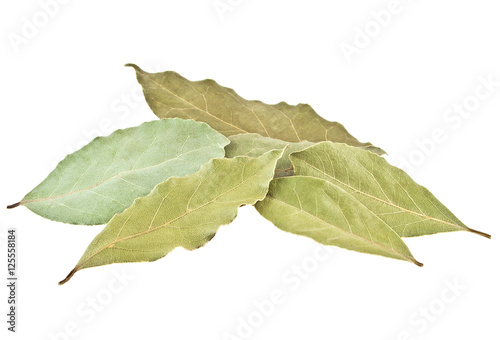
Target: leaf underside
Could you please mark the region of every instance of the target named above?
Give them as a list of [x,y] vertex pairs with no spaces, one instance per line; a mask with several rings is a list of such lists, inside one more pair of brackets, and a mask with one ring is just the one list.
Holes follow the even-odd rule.
[[91,243],[74,269],[60,284],[65,284],[78,270],[115,263],[154,261],[164,256],[177,247],[193,250],[205,245],[215,234],[221,225],[229,224],[236,217],[239,205],[251,205],[265,197],[269,183],[273,177],[277,160],[282,156],[283,150],[273,150],[257,158],[243,156],[230,159],[225,158],[215,159],[206,164],[196,173],[183,177],[173,177],[160,184],[147,196],[136,200],[133,205],[120,214],[115,215],[105,228]]
[[322,244],[336,246],[350,250],[392,258],[411,262],[421,266],[422,264],[416,261],[403,241],[392,229],[344,190],[322,179],[304,176],[294,176],[274,179],[271,183],[267,197],[255,205],[260,214],[282,230],[295,234],[309,237]]
[[174,118],[144,123],[140,126],[117,131],[107,137],[98,137],[81,149],[66,157],[45,180],[23,198],[16,206],[23,205],[39,215],[52,220],[73,224],[88,225],[106,224],[116,213],[121,212],[132,204],[135,198],[147,195],[158,184],[173,176],[183,176],[194,173],[204,164],[213,158],[224,156],[224,147],[230,141],[204,123]]
[[402,170],[389,164],[385,159],[372,153],[345,145],[326,142],[321,142],[302,151],[291,154],[290,158],[296,175],[311,176],[324,179],[343,189],[390,226],[400,237],[412,237],[445,232],[465,230],[490,238],[487,234],[468,228],[429,191],[415,182]]
[[142,86],[146,100],[154,113],[161,118],[179,117],[192,119],[205,122],[218,131],[226,136],[245,133],[257,133],[263,136],[290,142],[308,141],[313,142],[328,141],[344,143],[358,147],[364,147],[377,154],[385,154],[383,150],[374,146],[370,143],[361,143],[355,138],[339,123],[328,121],[320,116],[308,104],[300,104],[293,106],[283,102],[273,105],[266,104],[260,101],[246,100],[238,95],[234,90],[219,85],[214,80],[190,81],[173,71],[169,71],[158,73],[147,73],[134,64],[126,64],[135,69],[138,81]]

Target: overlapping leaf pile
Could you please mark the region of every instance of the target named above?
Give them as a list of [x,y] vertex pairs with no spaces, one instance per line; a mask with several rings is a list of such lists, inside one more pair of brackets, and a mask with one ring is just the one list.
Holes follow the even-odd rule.
[[174,72],[148,74],[135,65],[128,65],[134,68],[149,105],[160,120],[145,123],[137,127],[116,131],[108,137],[99,137],[80,150],[66,157],[46,179],[17,203],[8,207],[24,206],[43,217],[65,223],[87,225],[107,224],[91,243],[73,270],[60,284],[66,283],[78,270],[114,263],[154,261],[164,256],[177,247],[194,250],[209,242],[220,227],[233,221],[241,205],[253,205],[262,216],[284,231],[309,237],[320,243],[411,262],[421,266],[411,253],[402,238],[454,231],[468,231],[490,238],[487,234],[468,228],[425,188],[417,184],[403,171],[391,165],[382,156],[385,151],[369,143],[361,143],[340,124],[323,119],[308,105],[291,106],[283,102],[275,105],[243,99],[231,89],[220,86],[212,80],[191,82]]

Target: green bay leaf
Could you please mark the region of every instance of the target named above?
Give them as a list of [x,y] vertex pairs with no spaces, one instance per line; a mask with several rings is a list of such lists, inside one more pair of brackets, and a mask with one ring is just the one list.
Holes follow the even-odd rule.
[[150,73],[144,71],[134,64],[127,64],[135,69],[138,81],[142,86],[146,100],[153,111],[159,118],[168,118],[172,117],[189,118],[205,122],[221,133],[227,136],[244,133],[257,133],[263,136],[290,142],[308,141],[313,142],[328,141],[345,143],[357,147],[365,147],[378,154],[385,154],[383,150],[374,146],[370,143],[362,143],[352,136],[340,123],[328,121],[320,116],[308,104],[300,104],[293,106],[283,102],[273,105],[266,104],[260,101],[247,100],[238,95],[234,90],[219,85],[214,80],[190,81],[173,71]]
[[176,118],[160,120],[144,123],[140,126],[117,131],[107,137],[98,137],[81,149],[69,155],[50,173],[46,179],[24,197],[22,201],[9,207],[25,206],[39,215],[52,220],[73,224],[90,225],[106,224],[116,213],[121,212],[132,204],[135,198],[147,195],[158,184],[173,176],[183,176],[194,173],[204,164],[213,158],[224,157],[224,147],[229,141],[205,123]]
[[410,176],[400,169],[391,165],[383,158],[372,153],[345,145],[326,142],[322,142],[290,156],[296,175],[311,176],[324,179],[342,188],[389,225],[400,237],[409,237],[462,230],[472,232],[490,238],[490,235],[469,228],[463,223],[430,192],[424,187],[412,180]]
[[341,188],[322,179],[305,176],[293,176],[274,179],[271,183],[268,194],[265,199],[254,205],[260,214],[282,230],[295,234],[309,237],[322,244],[336,246],[350,250],[412,262],[422,267],[422,264],[415,260],[408,248],[398,235],[384,222]]
[[251,205],[265,197],[269,183],[273,177],[277,160],[282,156],[283,150],[273,150],[257,158],[243,156],[230,159],[225,158],[215,159],[206,164],[196,173],[183,177],[173,177],[160,184],[147,196],[136,200],[133,205],[120,214],[115,215],[104,229],[91,243],[76,266],[61,284],[67,282],[77,271],[87,268],[115,263],[154,261],[163,257],[178,246],[192,251],[202,246],[212,239],[221,225],[229,224],[237,216],[238,206]]

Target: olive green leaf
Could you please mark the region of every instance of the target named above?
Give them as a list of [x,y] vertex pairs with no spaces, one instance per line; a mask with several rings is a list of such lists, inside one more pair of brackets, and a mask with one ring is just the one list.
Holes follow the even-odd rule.
[[278,161],[275,171],[275,177],[283,177],[293,175],[293,169],[289,157],[290,153],[297,152],[315,144],[311,142],[305,141],[293,143],[283,141],[276,139],[265,137],[255,133],[247,133],[230,136],[229,138],[230,142],[225,148],[226,157],[231,158],[243,155],[253,157],[257,157],[271,150],[282,149],[288,146],[283,155]]
[[190,250],[198,249],[212,239],[220,226],[231,223],[237,215],[238,207],[246,204],[250,205],[264,198],[267,192],[269,183],[273,177],[277,160],[282,156],[283,150],[273,150],[257,158],[243,156],[230,159],[225,158],[215,159],[206,164],[197,172],[182,178],[173,177],[158,185],[148,196],[138,199],[122,213],[115,215],[104,229],[91,243],[76,266],[61,284],[65,283],[78,271],[82,269],[114,263],[154,261],[165,256],[177,246]]
[[306,140],[311,142],[328,141],[345,143],[357,147],[366,147],[377,154],[384,154],[385,152],[369,143],[362,143],[348,133],[340,123],[328,121],[321,117],[308,104],[301,104],[294,106],[281,102],[275,105],[271,105],[258,101],[249,101],[241,97],[232,89],[220,86],[214,80],[208,79],[200,81],[189,81],[175,72],[169,71],[158,73],[147,73],[134,64],[127,64],[135,69],[138,81],[142,85],[145,97],[153,112],[160,118],[168,118],[172,117],[189,118],[208,123],[213,128],[226,136],[244,133],[257,133],[263,136],[279,139],[289,142],[298,142]]
[[322,142],[290,156],[296,175],[312,176],[324,179],[345,190],[386,223],[401,237],[408,237],[463,230],[472,232],[490,238],[490,235],[468,228],[431,193],[425,188],[417,184],[402,170],[389,164],[385,159],[372,153],[345,145],[326,142]]
[[213,158],[224,157],[224,147],[229,141],[205,123],[175,118],[144,123],[140,126],[117,131],[107,137],[98,137],[81,149],[70,155],[60,162],[44,181],[24,197],[22,201],[8,208],[23,205],[39,215],[52,220],[73,224],[95,225],[107,223],[115,213],[119,213],[132,204],[135,198],[147,195],[158,184],[173,176],[183,176],[194,173],[204,164]]
[[421,266],[423,265],[416,261],[403,241],[391,228],[354,198],[341,188],[322,179],[305,176],[294,176],[274,179],[271,183],[268,194],[265,199],[255,205],[260,214],[282,230],[292,233],[309,237],[324,245],[332,245],[355,251],[387,257],[411,262]]

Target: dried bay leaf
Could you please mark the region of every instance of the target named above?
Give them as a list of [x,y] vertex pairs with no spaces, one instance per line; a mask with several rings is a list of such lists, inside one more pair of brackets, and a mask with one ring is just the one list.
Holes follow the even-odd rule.
[[243,155],[253,157],[257,157],[271,150],[280,149],[287,147],[282,157],[278,160],[275,172],[275,177],[283,177],[293,175],[293,169],[289,157],[291,153],[300,151],[315,144],[311,142],[305,141],[294,143],[287,142],[280,140],[262,136],[255,133],[248,133],[235,135],[229,137],[230,143],[225,148],[226,157],[231,158]]
[[322,244],[336,246],[350,250],[407,261],[422,266],[422,264],[415,260],[408,248],[398,235],[385,223],[353,197],[341,188],[323,179],[306,176],[294,176],[274,179],[271,183],[268,194],[265,199],[254,204],[260,214],[282,230],[292,233],[309,237]]
[[70,155],[60,162],[44,181],[24,197],[22,201],[9,207],[23,205],[39,215],[52,220],[73,224],[95,225],[107,223],[115,213],[119,213],[132,204],[135,198],[147,195],[158,184],[173,176],[183,176],[194,173],[204,164],[213,158],[224,157],[224,147],[229,141],[205,123],[175,118],[144,123],[140,126],[117,131],[107,137],[98,137],[81,149]]
[[[229,136],[230,143],[225,147],[226,157],[230,158],[242,155],[257,157],[271,150],[278,149],[288,146],[282,158],[279,159],[275,173],[275,177],[282,177],[291,176],[294,174],[292,164],[289,158],[290,154],[303,150],[317,143],[307,141],[297,142],[287,142],[277,139],[262,136],[255,133],[243,133],[245,134],[240,134]],[[361,147],[361,149],[372,151],[369,148]]]
[[290,156],[296,175],[311,176],[324,179],[342,188],[389,225],[400,237],[408,237],[463,230],[475,233],[490,238],[488,234],[468,228],[429,191],[415,182],[402,170],[389,164],[385,159],[372,153],[345,145],[326,142],[322,142]]
[[239,205],[252,205],[266,196],[269,183],[273,177],[277,160],[282,156],[283,150],[273,150],[257,158],[243,156],[230,159],[225,158],[215,159],[206,164],[196,173],[183,177],[173,177],[160,184],[147,196],[136,200],[133,205],[120,214],[115,215],[104,229],[91,243],[76,266],[60,284],[67,282],[77,271],[87,268],[115,263],[155,261],[179,246],[192,251],[202,246],[212,239],[221,225],[229,224],[236,217]]
[[364,147],[378,154],[385,154],[383,150],[374,146],[370,143],[362,143],[352,136],[340,123],[328,121],[320,116],[308,104],[300,104],[293,106],[283,102],[273,105],[266,104],[260,101],[249,101],[241,97],[232,89],[220,86],[214,80],[190,81],[173,71],[169,71],[158,73],[147,73],[134,64],[127,64],[135,69],[138,81],[142,86],[146,100],[153,111],[159,118],[169,118],[173,117],[188,118],[208,123],[210,126],[226,136],[244,133],[257,133],[263,136],[290,142],[308,141],[313,142],[328,141],[344,143],[358,147]]

